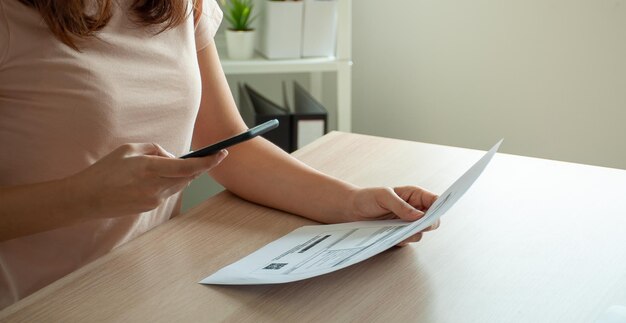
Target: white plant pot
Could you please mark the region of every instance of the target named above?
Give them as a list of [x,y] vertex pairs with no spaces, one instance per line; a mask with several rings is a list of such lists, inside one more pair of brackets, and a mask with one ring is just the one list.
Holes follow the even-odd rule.
[[303,11],[304,5],[303,1],[271,1],[265,0],[262,1],[260,29],[260,37],[258,45],[259,52],[270,59],[278,59],[301,58],[302,43]]
[[244,60],[253,58],[255,43],[255,30],[245,31],[226,30],[226,38],[228,55],[230,59],[237,60]]
[[304,11],[302,57],[324,57],[335,56],[335,52],[337,32],[337,12],[338,0],[304,0]]

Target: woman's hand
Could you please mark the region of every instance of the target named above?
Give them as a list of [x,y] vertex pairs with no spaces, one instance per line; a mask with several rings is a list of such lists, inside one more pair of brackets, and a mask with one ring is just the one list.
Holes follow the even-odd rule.
[[98,217],[114,217],[143,212],[151,210],[159,206],[165,199],[182,190],[194,179],[203,173],[219,164],[227,156],[227,151],[223,150],[217,154],[201,158],[178,159],[156,144],[146,143],[124,144],[86,169],[68,178],[67,181],[75,196],[81,198],[88,208],[87,214]]
[[156,208],[168,197],[182,190],[195,177],[219,164],[228,153],[223,151],[215,155],[201,158],[177,159],[156,144],[125,144],[84,170],[72,176],[52,181],[0,188],[0,242],[79,223],[95,218],[103,218],[123,216],[146,211]]
[[[408,221],[415,221],[422,217],[424,214],[437,198],[437,195],[418,187],[412,186],[405,186],[393,188],[371,188],[359,189],[355,191],[350,201],[352,213],[350,221],[377,220],[392,219],[397,218]],[[420,240],[422,236],[422,232],[434,230],[440,225],[438,221],[421,232],[416,234],[397,245],[403,246],[411,242],[416,242]]]

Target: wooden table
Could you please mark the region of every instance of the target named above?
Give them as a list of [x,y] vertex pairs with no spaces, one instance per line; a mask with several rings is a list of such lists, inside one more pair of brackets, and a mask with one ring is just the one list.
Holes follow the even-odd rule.
[[[328,275],[290,284],[267,286],[204,286],[196,282],[298,227],[311,221],[243,201],[226,192],[219,194],[182,216],[174,219],[4,310],[0,316],[10,321],[85,322],[107,321],[130,322],[282,321],[475,322],[592,322],[611,305],[626,305],[626,171],[508,155],[499,153],[469,192],[444,216],[440,229],[424,236],[420,243],[386,252],[364,262]],[[440,193],[483,154],[479,151],[334,132],[295,153],[296,157],[325,172],[363,186],[416,184]]]

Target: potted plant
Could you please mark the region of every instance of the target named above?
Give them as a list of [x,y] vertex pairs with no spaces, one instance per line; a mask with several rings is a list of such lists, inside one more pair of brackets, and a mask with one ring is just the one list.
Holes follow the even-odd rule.
[[253,11],[254,8],[252,0],[220,0],[224,10],[224,16],[230,25],[226,32],[226,37],[228,56],[232,59],[236,59],[240,60],[252,58],[254,53],[255,37],[255,32],[251,25],[252,21],[254,20]]
[[258,51],[270,59],[277,59],[300,58],[302,51],[303,6],[303,1],[299,0],[293,0],[289,1],[281,0],[262,0],[261,3],[263,5],[261,17],[260,30],[260,40],[258,44]]

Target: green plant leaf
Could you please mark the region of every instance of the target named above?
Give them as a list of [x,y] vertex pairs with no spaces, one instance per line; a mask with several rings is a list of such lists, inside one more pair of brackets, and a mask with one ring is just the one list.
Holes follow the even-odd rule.
[[226,20],[228,21],[231,26],[231,30],[250,30],[251,28],[250,23],[256,18],[252,16],[254,6],[252,0],[223,0]]

